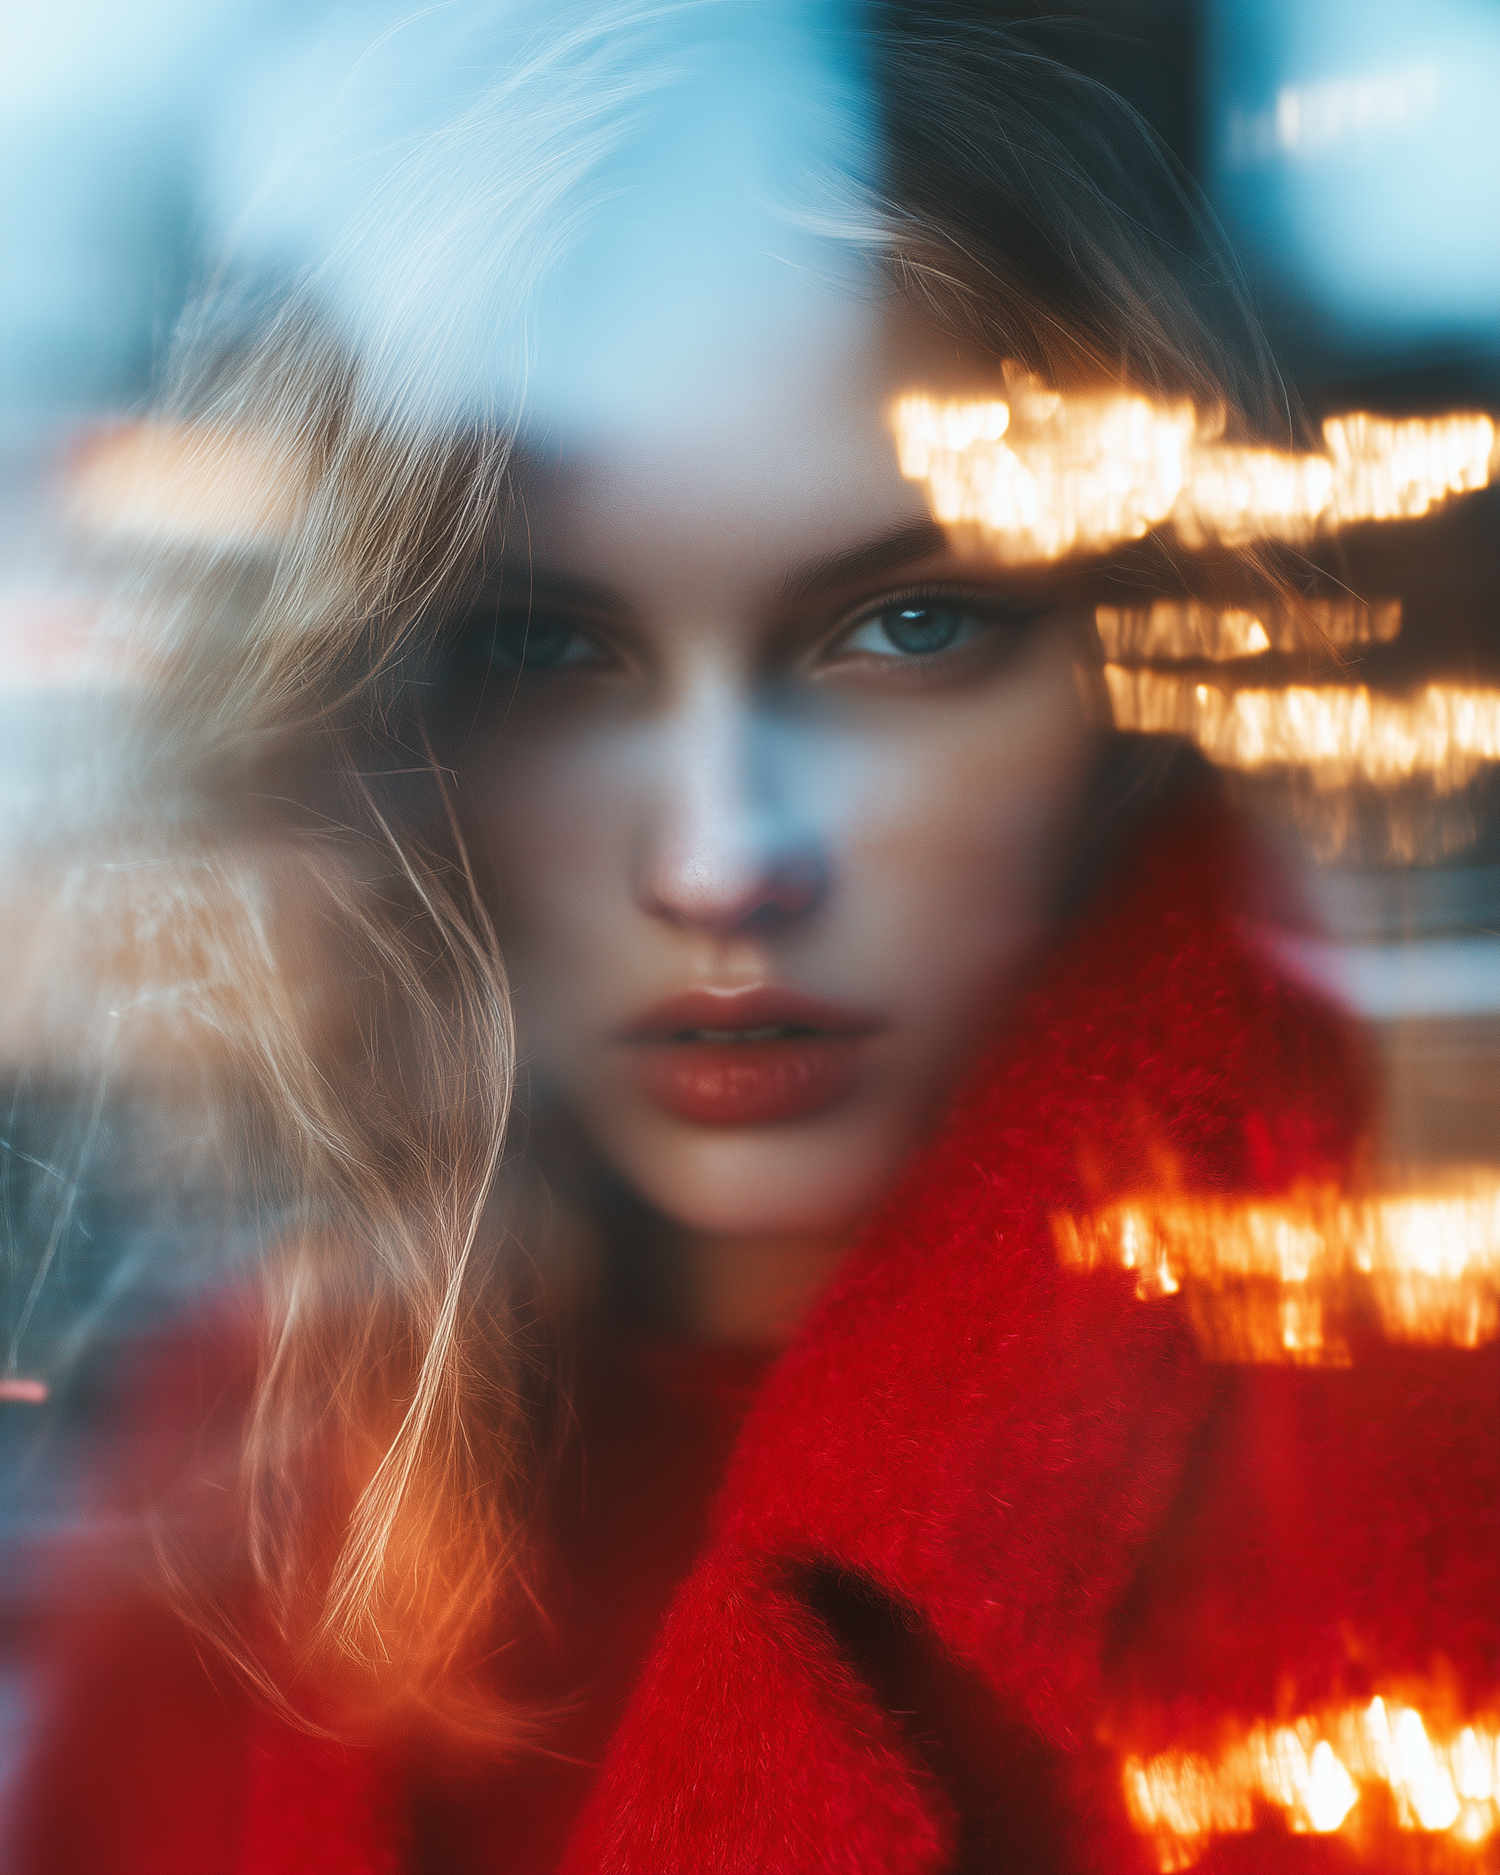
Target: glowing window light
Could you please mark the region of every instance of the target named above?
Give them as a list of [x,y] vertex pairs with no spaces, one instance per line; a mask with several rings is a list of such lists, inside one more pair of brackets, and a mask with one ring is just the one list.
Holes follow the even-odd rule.
[[1496,465],[1496,427],[1483,413],[1394,421],[1356,413],[1325,422],[1325,455],[1228,446],[1206,435],[1191,403],[1158,404],[1136,395],[1064,396],[1019,379],[1011,386],[1011,403],[905,395],[892,408],[892,423],[902,475],[924,483],[931,513],[943,525],[973,530],[987,549],[1006,561],[1050,560],[1074,552],[1102,551],[1170,522],[1189,546],[1267,538],[1298,540],[1355,522],[1418,517],[1451,496],[1486,487]]
[[1104,674],[1117,728],[1182,735],[1193,740],[1211,761],[1234,770],[1251,771],[1288,764],[1305,769],[1318,787],[1341,788],[1358,781],[1384,786],[1418,776],[1445,793],[1471,782],[1483,763],[1500,760],[1500,690],[1434,683],[1405,698],[1382,695],[1361,686],[1289,686],[1282,688],[1228,690],[1190,678],[1109,664]]
[[1348,1361],[1347,1347],[1329,1321],[1351,1317],[1374,1318],[1389,1341],[1474,1348],[1500,1337],[1500,1174],[1479,1170],[1445,1190],[1351,1199],[1331,1189],[1308,1190],[1282,1200],[1237,1202],[1176,1197],[1118,1203],[1081,1217],[1054,1218],[1054,1234],[1062,1264],[1077,1269],[1119,1268],[1136,1273],[1136,1294],[1143,1302],[1183,1292],[1204,1351],[1216,1358],[1324,1363]]
[[1429,62],[1411,67],[1366,73],[1299,86],[1282,86],[1271,109],[1257,112],[1230,111],[1228,123],[1227,152],[1231,167],[1241,169],[1265,163],[1279,153],[1295,159],[1308,159],[1350,144],[1371,148],[1378,139],[1415,130],[1429,120],[1438,100],[1440,85],[1439,67]]
[[1310,155],[1357,137],[1412,128],[1428,119],[1436,103],[1440,84],[1437,68],[1429,63],[1406,70],[1371,74],[1300,87],[1284,86],[1277,94],[1275,116],[1277,144],[1288,153]]
[[1231,660],[1276,651],[1304,650],[1320,636],[1323,642],[1338,647],[1392,641],[1399,635],[1402,613],[1400,600],[1368,603],[1352,598],[1308,600],[1299,617],[1280,605],[1263,604],[1253,611],[1241,608],[1218,610],[1190,600],[1159,600],[1142,607],[1097,606],[1094,619],[1106,657],[1112,661]]
[[1347,1705],[1279,1725],[1255,1724],[1231,1736],[1215,1756],[1182,1750],[1126,1759],[1121,1777],[1127,1809],[1135,1828],[1153,1839],[1162,1871],[1184,1870],[1202,1857],[1216,1836],[1247,1833],[1270,1819],[1297,1833],[1352,1833],[1363,1789],[1384,1788],[1399,1830],[1445,1840],[1454,1846],[1453,1867],[1468,1866],[1462,1851],[1490,1839],[1500,1827],[1497,1797],[1500,1727],[1493,1718],[1466,1724],[1447,1739],[1435,1740],[1420,1709],[1378,1696],[1366,1705]]

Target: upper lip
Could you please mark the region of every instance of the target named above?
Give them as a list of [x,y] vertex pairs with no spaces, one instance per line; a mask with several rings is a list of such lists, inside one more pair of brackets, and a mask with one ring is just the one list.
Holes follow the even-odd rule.
[[621,1030],[621,1039],[632,1041],[667,1041],[705,1032],[711,1037],[768,1029],[791,1028],[822,1034],[853,1037],[871,1034],[883,1026],[877,1017],[849,1005],[779,985],[756,984],[724,988],[697,986],[669,995],[645,1010]]

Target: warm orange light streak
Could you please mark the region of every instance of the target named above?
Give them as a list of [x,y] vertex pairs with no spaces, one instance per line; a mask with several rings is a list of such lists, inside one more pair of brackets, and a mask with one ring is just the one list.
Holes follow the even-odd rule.
[[275,547],[293,528],[302,500],[301,477],[284,453],[265,437],[215,426],[135,423],[102,433],[80,454],[70,488],[75,514],[87,530],[98,535],[151,540],[168,546],[237,549]]
[[1355,412],[1324,424],[1324,455],[1226,445],[1215,439],[1190,402],[1161,404],[1133,395],[1065,396],[1044,390],[1033,380],[1012,380],[1008,400],[939,399],[915,392],[899,399],[891,412],[901,473],[924,484],[933,517],[944,525],[973,529],[1000,559],[1019,562],[1106,549],[1170,522],[1190,545],[1269,538],[1297,540],[1359,521],[1417,517],[1453,495],[1485,487],[1498,468],[1496,427],[1489,415],[1471,414],[1393,421]]
[[1469,1866],[1463,1852],[1494,1836],[1500,1824],[1500,1722],[1486,1717],[1434,1738],[1435,1722],[1413,1706],[1378,1697],[1365,1704],[1335,1708],[1279,1725],[1259,1724],[1244,1729],[1213,1756],[1185,1750],[1127,1759],[1123,1772],[1124,1797],[1134,1826],[1154,1840],[1163,1872],[1183,1870],[1201,1858],[1217,1835],[1244,1833],[1273,1820],[1295,1833],[1343,1834],[1357,1841],[1368,1834],[1366,1810],[1381,1810],[1373,1826],[1424,1834],[1453,1846],[1453,1866]]
[[943,401],[915,394],[898,400],[893,415],[901,474],[925,483],[932,514],[941,524],[972,524],[1003,559],[1018,560],[1053,559],[1075,549],[1099,548],[1140,536],[1169,515],[1181,494],[1196,421],[1192,404],[1158,407],[1143,397],[1068,398],[1029,387],[1013,395],[1004,429],[954,446],[969,401]]
[[1245,772],[1290,764],[1306,770],[1317,787],[1340,788],[1358,781],[1384,786],[1416,777],[1442,792],[1450,792],[1470,782],[1484,763],[1500,760],[1500,689],[1434,683],[1404,698],[1385,695],[1361,686],[1295,686],[1234,690],[1180,676],[1108,664],[1104,673],[1117,728],[1188,736],[1216,764]]
[[1299,616],[1277,605],[1218,610],[1191,600],[1158,600],[1144,607],[1096,607],[1096,626],[1106,658],[1120,662],[1190,660],[1224,661],[1276,651],[1293,651],[1316,647],[1318,641],[1337,647],[1394,640],[1399,634],[1402,615],[1400,600],[1367,603],[1351,598],[1309,600]]
[[1145,1301],[1183,1292],[1205,1352],[1226,1359],[1338,1363],[1350,1358],[1339,1323],[1366,1321],[1394,1342],[1475,1347],[1500,1337],[1500,1174],[1483,1169],[1456,1180],[1449,1189],[1357,1199],[1323,1188],[1275,1201],[1236,1202],[1178,1197],[1118,1203],[1081,1218],[1059,1217],[1053,1223],[1061,1261],[1076,1269],[1119,1268],[1136,1272],[1136,1294]]
[[1334,470],[1334,523],[1419,517],[1450,495],[1483,489],[1499,468],[1495,423],[1488,415],[1467,414],[1428,419],[1388,420],[1360,412],[1324,421],[1323,433]]
[[1147,607],[1125,608],[1098,606],[1094,617],[1105,657],[1117,661],[1205,659],[1219,661],[1258,655],[1273,649],[1273,641],[1261,614],[1243,609],[1217,610],[1192,601],[1157,601]]

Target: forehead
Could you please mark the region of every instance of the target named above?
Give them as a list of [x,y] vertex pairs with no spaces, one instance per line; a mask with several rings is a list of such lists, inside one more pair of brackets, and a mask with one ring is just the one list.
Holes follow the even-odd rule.
[[720,359],[694,383],[664,385],[660,418],[575,431],[565,443],[534,452],[522,480],[526,555],[533,570],[590,581],[641,605],[769,600],[806,568],[928,519],[920,488],[901,477],[886,412],[898,391],[954,373],[928,335],[894,312],[852,302],[776,343]]

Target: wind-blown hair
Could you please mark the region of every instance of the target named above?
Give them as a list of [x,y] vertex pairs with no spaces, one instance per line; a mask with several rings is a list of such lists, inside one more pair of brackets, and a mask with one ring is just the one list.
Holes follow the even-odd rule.
[[[691,0],[681,5],[566,9],[493,63],[491,28],[515,9],[430,9],[468,86],[450,109],[369,136],[386,154],[301,253],[271,244],[223,269],[181,326],[155,415],[208,457],[232,440],[278,474],[282,519],[273,541],[152,550],[118,608],[158,673],[150,704],[156,769],[214,806],[159,838],[189,842],[213,958],[183,1019],[208,1036],[262,1228],[259,1376],[233,1472],[238,1574],[210,1566],[172,1524],[161,1549],[178,1600],[262,1690],[317,1724],[437,1722],[503,1748],[524,1720],[486,1681],[479,1661],[526,1589],[536,1491],[563,1408],[556,1352],[566,1339],[566,1273],[549,1267],[520,1151],[507,1143],[517,1068],[503,962],[421,722],[435,648],[508,541],[516,444],[549,395],[538,308],[627,188],[650,193],[659,156],[631,165],[693,97],[702,69],[680,51],[698,32],[779,30],[782,10]],[[1234,267],[1177,167],[1129,106],[1051,55],[1037,34],[874,0],[859,12],[789,8],[830,35],[828,110],[839,122],[769,213],[848,270],[847,290],[902,298],[974,356],[1018,362],[1059,389],[1120,383],[1227,408],[1230,429],[1286,443],[1288,421]]]

